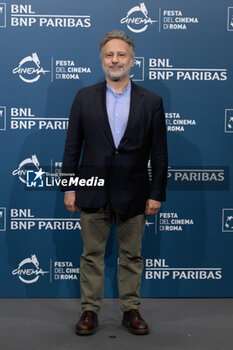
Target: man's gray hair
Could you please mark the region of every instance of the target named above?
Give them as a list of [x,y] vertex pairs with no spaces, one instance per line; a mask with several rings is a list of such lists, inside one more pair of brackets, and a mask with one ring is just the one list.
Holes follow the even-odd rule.
[[135,53],[135,44],[134,42],[124,31],[120,30],[113,30],[106,33],[101,40],[99,44],[100,50],[100,55],[102,55],[102,50],[105,44],[109,41],[113,39],[120,39],[127,43],[129,45],[131,52],[131,56],[134,57]]

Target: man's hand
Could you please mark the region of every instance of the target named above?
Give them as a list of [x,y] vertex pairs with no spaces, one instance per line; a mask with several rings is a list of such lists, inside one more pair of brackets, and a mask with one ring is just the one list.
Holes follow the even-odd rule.
[[75,192],[68,192],[70,193],[65,193],[64,196],[64,203],[66,207],[66,209],[70,212],[75,212],[79,211],[76,205],[76,196]]
[[145,215],[155,215],[159,210],[161,206],[161,202],[151,199],[148,199],[146,203]]

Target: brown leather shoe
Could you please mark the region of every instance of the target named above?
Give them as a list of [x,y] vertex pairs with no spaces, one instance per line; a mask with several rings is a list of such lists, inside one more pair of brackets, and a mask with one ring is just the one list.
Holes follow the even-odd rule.
[[147,323],[144,321],[139,312],[137,309],[132,309],[124,313],[123,316],[122,325],[128,328],[129,331],[134,334],[140,335],[144,335],[149,333],[149,329]]
[[96,329],[98,325],[98,321],[97,314],[94,312],[90,310],[88,310],[83,312],[76,326],[76,334],[81,335],[89,335],[94,334]]

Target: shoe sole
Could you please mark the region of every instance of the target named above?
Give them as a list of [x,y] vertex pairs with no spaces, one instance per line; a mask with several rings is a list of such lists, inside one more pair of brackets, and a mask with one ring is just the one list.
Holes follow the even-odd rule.
[[137,335],[144,335],[149,334],[149,329],[139,330],[132,329],[130,326],[129,327],[125,321],[122,321],[122,325],[127,328],[130,333]]
[[98,326],[98,322],[97,322],[92,330],[78,330],[76,329],[75,333],[78,335],[91,335],[95,333],[96,329]]

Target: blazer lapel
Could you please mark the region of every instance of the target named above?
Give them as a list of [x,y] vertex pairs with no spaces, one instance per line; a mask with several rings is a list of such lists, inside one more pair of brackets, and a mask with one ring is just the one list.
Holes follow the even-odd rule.
[[128,138],[133,131],[134,127],[138,122],[141,116],[141,110],[143,106],[144,99],[143,98],[143,94],[139,88],[138,90],[138,86],[131,81],[131,95],[130,108],[128,121],[125,132],[121,140],[118,148],[122,147],[127,143],[128,139]]
[[106,82],[103,82],[96,87],[96,94],[95,98],[96,106],[96,110],[98,114],[102,119],[100,120],[100,124],[101,122],[103,123],[104,131],[107,137],[113,148],[116,148],[114,142],[114,140],[112,134],[111,129],[108,118],[106,104]]

